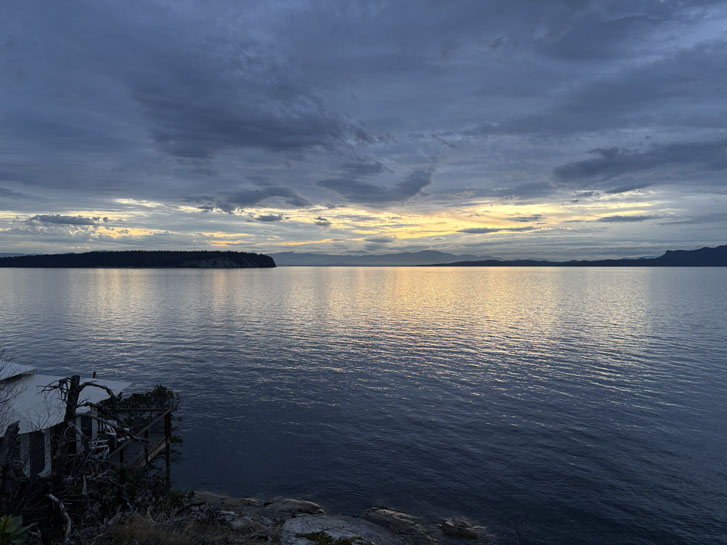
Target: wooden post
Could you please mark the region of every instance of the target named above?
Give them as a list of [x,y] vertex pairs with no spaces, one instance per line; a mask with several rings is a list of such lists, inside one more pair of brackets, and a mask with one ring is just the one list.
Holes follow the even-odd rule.
[[167,489],[171,489],[171,451],[172,415],[171,411],[168,411],[165,416],[164,422],[165,430],[165,439],[166,443],[165,454],[165,461],[166,483]]
[[17,476],[17,466],[20,460],[16,458],[18,442],[19,421],[7,426],[0,449],[0,499],[9,498],[14,497],[18,483],[12,479]]
[[[66,400],[66,408],[61,438],[56,454],[55,466],[53,469],[53,488],[57,491],[62,487],[63,477],[65,472],[68,453],[71,443],[75,448],[76,438],[76,434],[74,428],[78,403],[80,392],[80,375],[73,375],[70,379],[69,387]],[[72,431],[72,440],[67,437]]]
[[0,467],[4,467],[9,463],[14,462],[13,458],[13,454],[16,446],[19,429],[19,422],[15,422],[7,426],[0,449]]

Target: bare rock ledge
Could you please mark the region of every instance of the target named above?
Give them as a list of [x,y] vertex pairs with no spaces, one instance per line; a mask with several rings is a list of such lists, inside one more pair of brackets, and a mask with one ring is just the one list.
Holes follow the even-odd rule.
[[485,527],[473,525],[463,518],[444,519],[438,524],[431,524],[405,513],[382,507],[372,507],[361,517],[327,514],[319,504],[307,500],[287,498],[282,498],[266,501],[255,498],[231,498],[207,492],[195,492],[194,501],[216,511],[227,526],[241,536],[286,545],[431,545],[441,543],[454,545],[461,542],[492,544],[495,540]]

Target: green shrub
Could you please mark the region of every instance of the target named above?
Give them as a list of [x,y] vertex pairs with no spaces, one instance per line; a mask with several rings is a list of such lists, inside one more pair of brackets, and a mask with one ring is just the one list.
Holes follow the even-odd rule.
[[33,525],[25,526],[22,525],[22,517],[5,515],[5,516],[0,517],[0,545],[23,545],[26,541],[28,536],[27,532]]

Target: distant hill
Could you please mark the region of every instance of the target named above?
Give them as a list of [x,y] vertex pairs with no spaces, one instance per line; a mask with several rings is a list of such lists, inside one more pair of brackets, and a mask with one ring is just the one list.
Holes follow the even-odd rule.
[[491,267],[512,266],[551,266],[572,267],[597,266],[601,267],[648,266],[660,267],[669,266],[689,267],[694,266],[707,266],[716,267],[727,266],[727,244],[713,248],[707,247],[695,250],[668,250],[661,256],[653,258],[623,259],[593,260],[574,260],[562,262],[537,260],[521,260],[499,261],[490,260],[458,261],[450,263],[438,263],[437,266],[487,266]]
[[26,255],[10,257],[0,257],[0,267],[64,268],[93,268],[97,267],[112,268],[265,268],[277,266],[270,256],[260,254],[228,251],[113,251],[109,252],[95,251],[96,252],[41,255]]
[[491,256],[459,255],[436,251],[426,250],[425,251],[383,254],[359,255],[338,255],[307,253],[286,252],[270,254],[278,266],[407,266],[430,265],[448,261],[483,260],[497,260]]
[[5,257],[11,257],[24,255],[26,254],[16,253],[0,253],[0,258]]

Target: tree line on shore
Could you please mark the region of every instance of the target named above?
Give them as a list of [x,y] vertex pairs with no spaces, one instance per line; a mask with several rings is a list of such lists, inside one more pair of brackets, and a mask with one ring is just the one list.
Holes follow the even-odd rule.
[[276,266],[272,257],[262,254],[228,251],[180,251],[135,250],[131,251],[98,251],[79,253],[10,256],[0,258],[0,267],[65,268],[93,268],[97,267],[118,268],[268,268]]

